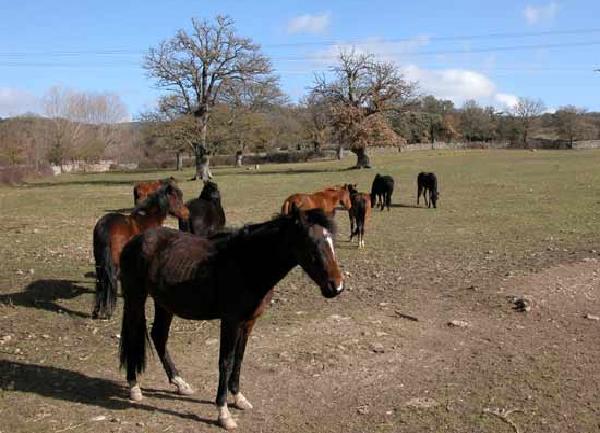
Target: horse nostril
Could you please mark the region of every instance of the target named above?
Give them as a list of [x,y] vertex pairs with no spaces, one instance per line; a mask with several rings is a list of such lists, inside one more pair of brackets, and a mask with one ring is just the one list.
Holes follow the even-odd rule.
[[343,280],[338,283],[337,281],[332,279],[328,281],[328,285],[330,290],[335,293],[339,293],[344,290],[344,285]]

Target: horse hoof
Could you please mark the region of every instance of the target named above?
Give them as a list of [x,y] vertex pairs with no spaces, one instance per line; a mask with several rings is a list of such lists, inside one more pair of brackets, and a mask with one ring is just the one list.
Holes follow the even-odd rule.
[[230,417],[223,418],[219,417],[218,422],[220,426],[229,431],[230,431],[234,430],[238,428],[238,425],[234,419],[230,416]]
[[130,400],[133,402],[141,402],[143,397],[141,389],[139,385],[135,385],[130,388]]
[[171,381],[175,386],[176,384],[178,394],[183,395],[192,395],[194,392],[193,388],[179,376],[175,376]]
[[244,395],[240,392],[240,393],[234,395],[234,403],[237,408],[241,410],[248,410],[253,409],[253,405],[246,399]]

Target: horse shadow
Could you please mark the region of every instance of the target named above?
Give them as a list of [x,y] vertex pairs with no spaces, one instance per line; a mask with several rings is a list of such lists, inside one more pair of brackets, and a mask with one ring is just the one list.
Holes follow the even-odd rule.
[[[130,402],[127,398],[129,392],[127,388],[111,380],[89,376],[81,373],[54,366],[30,364],[6,360],[0,360],[0,389],[33,394],[53,399],[99,407],[111,410],[123,410],[135,408],[151,412],[157,411],[164,414],[194,421],[217,425],[215,419],[203,418],[191,413],[181,413],[170,409],[157,407],[146,404]],[[157,390],[149,390],[145,394],[161,398],[168,393]],[[186,398],[197,403],[214,405],[214,403],[201,400]],[[170,398],[177,399],[173,394]]]
[[34,281],[27,285],[24,291],[6,294],[0,294],[0,304],[6,304],[31,308],[36,308],[52,312],[56,312],[63,311],[67,313],[78,317],[85,318],[91,317],[89,314],[67,308],[57,303],[58,300],[65,299],[72,299],[85,294],[93,294],[94,291],[86,287],[79,285],[79,281],[65,280],[42,279]]
[[400,203],[395,203],[397,204],[391,204],[390,207],[393,208],[404,208],[421,209],[425,209],[426,207],[415,205],[404,204]]

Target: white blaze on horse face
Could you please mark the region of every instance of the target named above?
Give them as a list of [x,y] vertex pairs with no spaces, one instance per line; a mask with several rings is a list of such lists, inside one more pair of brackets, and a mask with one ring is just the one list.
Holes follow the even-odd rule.
[[328,245],[329,245],[331,251],[334,258],[336,257],[335,255],[335,251],[334,246],[333,239],[330,233],[325,229],[323,229],[323,233]]

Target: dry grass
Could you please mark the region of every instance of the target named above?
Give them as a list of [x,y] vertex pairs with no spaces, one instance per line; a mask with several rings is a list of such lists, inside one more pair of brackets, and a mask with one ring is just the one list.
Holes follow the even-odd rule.
[[[258,172],[223,167],[215,170],[229,224],[237,225],[269,219],[290,193],[316,190],[325,185],[351,182],[368,191],[375,171],[392,175],[396,181],[392,212],[375,212],[366,236],[366,250],[360,251],[347,242],[348,216],[338,213],[338,253],[352,289],[336,300],[324,301],[306,277],[296,270],[280,284],[275,305],[258,327],[245,366],[244,383],[258,410],[238,416],[244,431],[510,431],[511,426],[489,412],[516,409],[509,418],[524,431],[591,431],[598,428],[598,369],[594,360],[599,350],[597,323],[578,319],[582,308],[599,309],[598,292],[576,291],[540,304],[540,298],[562,273],[533,281],[529,277],[555,265],[577,261],[599,246],[600,152],[469,151],[465,152],[427,152],[373,156],[374,170],[345,170],[351,161],[265,166]],[[191,173],[158,172],[69,175],[16,188],[0,187],[0,298],[0,334],[13,336],[0,347],[0,413],[5,423],[1,431],[183,431],[218,428],[201,422],[215,417],[213,406],[159,391],[151,394],[144,405],[133,408],[126,402],[122,376],[116,369],[117,320],[93,323],[88,317],[91,308],[93,280],[84,276],[92,270],[91,235],[94,223],[107,210],[131,208],[133,181],[171,176],[180,178],[185,197],[196,196],[200,184],[187,181]],[[216,325],[176,321],[171,343],[175,358],[198,391],[197,400],[212,400],[216,383]],[[437,172],[441,196],[438,210],[415,208],[416,174],[422,170]],[[529,316],[513,312],[504,300],[508,290],[535,293],[536,306]],[[158,363],[153,361],[146,380],[151,388],[168,389]],[[459,318],[472,323],[468,329],[448,329],[446,321]],[[385,347],[384,354],[374,354],[369,346],[377,341]],[[394,310],[419,318],[418,322],[399,319]],[[590,285],[593,263],[588,263],[585,282]],[[429,402],[434,406],[417,408],[409,402]],[[107,416],[106,421],[90,421],[96,416]],[[587,379],[575,387],[572,381]]]

